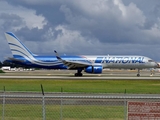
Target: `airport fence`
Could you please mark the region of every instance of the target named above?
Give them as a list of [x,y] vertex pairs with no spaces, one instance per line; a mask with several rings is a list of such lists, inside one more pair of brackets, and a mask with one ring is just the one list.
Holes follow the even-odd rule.
[[[150,120],[151,116],[153,120],[158,120],[160,119],[160,96],[156,95],[129,95],[123,94],[119,95],[103,94],[90,95],[82,94],[77,94],[61,93],[42,95],[36,93],[32,94],[20,95],[20,93],[13,94],[11,93],[4,93],[0,94],[0,113],[2,117],[1,119],[4,120],[41,120],[39,119],[46,120],[101,120],[142,120],[142,118],[145,118],[145,120]],[[147,118],[146,116],[146,110],[148,110],[147,112],[151,112],[151,115],[147,115]],[[137,116],[136,115],[140,113],[141,111],[142,113],[142,117],[141,115]],[[133,112],[139,112],[137,113],[131,113]],[[153,117],[156,117],[156,119],[153,119]],[[128,103],[130,103],[130,107],[129,105]],[[128,113],[131,112],[130,114]]]

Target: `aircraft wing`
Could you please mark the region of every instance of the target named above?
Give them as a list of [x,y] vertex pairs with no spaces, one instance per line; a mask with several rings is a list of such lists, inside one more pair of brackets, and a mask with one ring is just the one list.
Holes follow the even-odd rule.
[[62,63],[68,67],[68,69],[72,69],[77,68],[91,66],[92,64],[93,63],[89,63],[80,61],[70,61],[61,59],[56,51],[54,51],[56,54],[57,59],[62,62]]
[[78,61],[70,61],[62,60],[63,64],[67,66],[68,66],[69,69],[71,69],[83,67],[91,66],[92,64],[84,62]]

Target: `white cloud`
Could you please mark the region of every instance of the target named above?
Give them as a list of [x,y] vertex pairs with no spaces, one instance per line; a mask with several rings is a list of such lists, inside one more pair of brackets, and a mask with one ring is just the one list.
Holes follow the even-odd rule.
[[[40,46],[44,46],[39,49],[35,44],[34,50],[35,49],[37,49],[33,51],[39,51],[41,53],[51,53],[55,50],[56,50],[61,53],[65,53],[80,54],[88,54],[92,52],[93,51],[95,51],[95,53],[102,52],[102,48],[101,50],[102,45],[98,40],[93,38],[92,41],[90,38],[82,36],[80,31],[73,30],[69,30],[66,25],[60,25],[56,27],[54,28],[56,29],[52,30],[51,29],[47,31],[45,36],[43,36],[50,40],[47,41],[39,42],[36,43]],[[59,33],[55,39],[55,36],[53,34],[55,33],[53,32],[59,32]],[[28,42],[27,45],[28,43],[29,48],[33,48],[30,43],[32,42]],[[97,49],[94,49],[95,45],[96,44]],[[98,51],[96,50],[99,49]]]
[[[139,4],[143,2],[136,0],[72,0],[25,0],[21,1],[17,0],[14,4],[9,0],[5,0],[9,3],[8,5],[6,1],[0,2],[0,14],[5,13],[10,14],[10,19],[13,15],[17,15],[14,20],[16,25],[11,24],[11,20],[8,25],[4,18],[0,19],[0,27],[6,26],[6,27],[10,28],[9,25],[13,28],[17,30],[20,37],[25,38],[29,35],[32,35],[29,37],[30,41],[24,42],[31,48],[40,53],[52,53],[54,49],[62,53],[87,54],[138,54],[150,56],[159,56],[159,52],[157,48],[156,48],[159,43],[160,45],[160,31],[159,8],[159,1],[154,1],[146,0],[145,4]],[[18,20],[22,24],[17,25]],[[149,52],[145,51],[149,48],[151,51]],[[25,27],[24,30],[20,28]],[[34,45],[35,47],[30,46]]]
[[123,20],[125,24],[125,22],[129,22],[133,24],[136,24],[143,25],[145,21],[145,16],[144,16],[142,11],[133,3],[131,3],[127,6],[125,6],[123,2],[120,0],[94,0],[96,1],[90,0],[83,0],[77,1],[73,0],[69,0],[69,3],[75,6],[73,7],[83,12],[80,12],[80,14],[75,14],[75,11],[71,10],[71,5],[65,4],[66,5],[62,5],[61,9],[66,15],[66,17],[75,17],[79,16],[80,17],[84,17],[97,20],[103,19],[101,20],[111,20],[108,18],[114,19],[118,19],[118,21]]
[[[61,31],[60,34],[59,33],[56,39],[51,42],[53,42],[52,45],[54,45],[56,48],[55,49],[62,51],[60,52],[64,51],[62,52],[67,51],[65,52],[73,51],[74,53],[78,52],[76,53],[80,53],[81,50],[84,49],[92,47],[94,45],[99,41],[93,40],[91,42],[91,40],[87,38],[82,36],[80,32],[81,31],[75,31],[74,29],[74,31],[67,29],[67,26],[64,26],[60,25],[56,27],[55,30],[57,31]],[[81,47],[83,49],[78,49]]]
[[16,28],[14,29],[19,29],[25,26],[26,26],[31,29],[36,27],[40,29],[42,29],[45,24],[46,24],[45,19],[44,17],[39,15],[40,16],[36,15],[36,11],[34,10],[25,8],[21,6],[13,6],[9,4],[5,1],[1,1],[0,4],[0,14],[5,13],[10,15],[14,15],[14,14],[19,16],[20,17],[25,21],[26,25],[20,26],[18,27],[20,28]]
[[143,26],[145,22],[145,16],[144,16],[142,11],[138,8],[137,7],[134,3],[131,3],[127,6],[124,5],[121,0],[114,0],[114,4],[118,7],[122,14],[122,16],[121,16],[124,21],[124,25],[125,24],[127,23],[125,22],[130,23],[134,25],[138,25]]
[[[145,34],[150,36],[150,39],[151,41],[156,40],[160,40],[160,24],[159,25],[158,23],[155,23],[154,26],[153,25],[151,29],[148,29],[142,31],[145,33],[147,33]],[[160,23],[160,20],[159,18],[159,22]],[[153,38],[154,38],[154,39],[153,40]]]

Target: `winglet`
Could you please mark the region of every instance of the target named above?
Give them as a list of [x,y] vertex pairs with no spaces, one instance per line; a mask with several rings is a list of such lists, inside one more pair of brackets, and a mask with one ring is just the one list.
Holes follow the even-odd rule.
[[57,51],[55,50],[54,51],[57,55]]
[[58,54],[56,50],[54,50],[55,53],[58,60],[62,61],[62,60]]

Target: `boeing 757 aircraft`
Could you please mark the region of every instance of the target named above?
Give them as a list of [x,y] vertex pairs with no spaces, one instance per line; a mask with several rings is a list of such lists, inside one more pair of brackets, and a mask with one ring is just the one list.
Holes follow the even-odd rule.
[[157,63],[150,58],[143,56],[139,56],[133,55],[135,56],[127,55],[118,55],[120,56],[114,55],[95,55],[97,56],[89,55],[91,56],[86,55],[66,56],[59,56],[57,52],[55,50],[55,56],[39,56],[34,54],[23,44],[20,41],[14,34],[10,32],[6,32],[5,35],[12,53],[14,57],[10,58],[9,57],[9,61],[23,65],[35,68],[39,68],[56,69],[62,69],[77,70],[77,73],[75,73],[75,76],[82,76],[82,70],[87,73],[98,74],[102,73],[102,71],[104,68],[108,68],[127,69],[138,69],[137,77],[138,76],[140,76],[140,71],[141,69],[150,68],[155,68],[159,65]]

